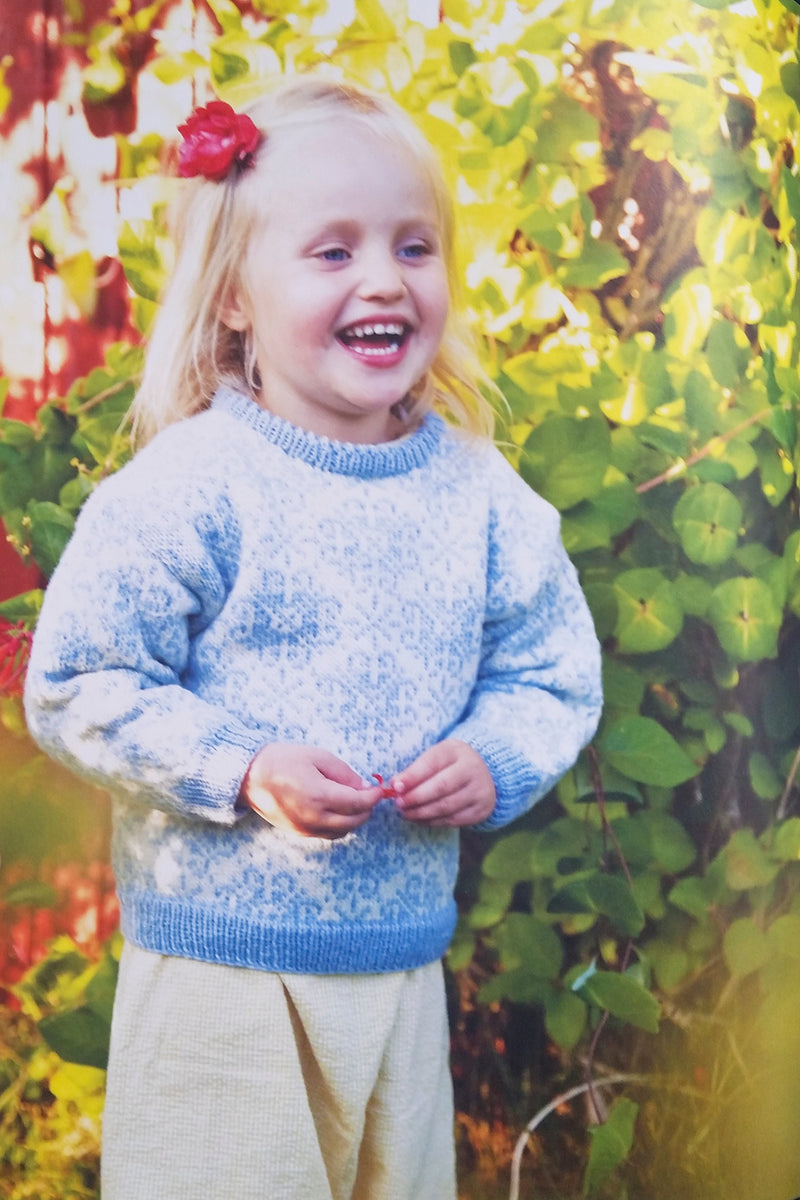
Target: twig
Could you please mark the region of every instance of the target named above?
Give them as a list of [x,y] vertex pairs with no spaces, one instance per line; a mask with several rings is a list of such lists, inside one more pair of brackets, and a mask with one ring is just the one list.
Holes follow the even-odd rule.
[[619,1084],[643,1082],[647,1077],[633,1074],[617,1074],[593,1081],[592,1085],[585,1083],[576,1086],[557,1096],[535,1114],[517,1140],[512,1156],[509,1200],[519,1200],[519,1191],[521,1160],[530,1135],[557,1108],[573,1099],[590,1091],[592,1086],[596,1088],[615,1086]]
[[786,817],[789,805],[789,798],[791,794],[800,765],[800,747],[798,747],[791,765],[780,799],[776,813],[776,820],[782,820]]
[[605,790],[603,785],[596,751],[593,744],[587,748],[587,755],[592,785],[601,819],[604,836],[606,832],[611,839],[617,852],[620,865],[629,887],[633,888],[633,879],[622,849],[615,832],[607,816]]
[[138,374],[119,380],[85,400],[76,408],[75,412],[82,415],[90,411],[111,397],[119,393],[132,384],[136,384],[140,377]]
[[[680,461],[655,477],[636,486],[636,494],[642,494],[676,478],[682,474],[690,467],[712,454],[716,449],[730,441],[740,433],[763,420],[773,412],[775,406],[770,405],[749,417],[725,432],[714,436],[709,442],[687,458]],[[791,404],[790,408],[796,407]]]
[[[605,791],[594,745],[590,745],[587,750],[591,780],[602,824],[604,838],[607,834],[614,844],[622,870],[629,887],[633,890],[633,879],[622,849],[607,815]],[[598,1098],[595,1092],[594,1061],[600,1039],[610,1017],[609,1011],[604,1011],[593,1034],[589,1048],[585,1067],[586,1085],[595,1119],[600,1122],[601,1114]],[[629,939],[626,944],[620,965],[620,973],[624,973],[630,962],[634,947],[633,941]]]

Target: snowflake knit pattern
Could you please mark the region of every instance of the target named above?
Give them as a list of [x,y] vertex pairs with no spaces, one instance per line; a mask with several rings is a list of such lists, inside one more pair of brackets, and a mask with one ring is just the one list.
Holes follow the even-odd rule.
[[441,738],[458,737],[482,754],[495,780],[498,803],[483,828],[498,828],[526,811],[571,765],[596,728],[601,703],[598,643],[575,572],[561,545],[557,512],[529,489],[492,444],[453,431],[435,414],[398,441],[376,445],[337,443],[292,426],[230,389],[221,389],[208,411],[168,428],[90,497],[48,589],[34,641],[25,697],[30,732],[47,752],[113,794],[113,858],[125,935],[137,945],[162,953],[277,971],[353,973],[410,969],[441,957],[454,931],[458,832],[405,822],[391,799],[382,800],[365,825],[341,839],[308,838],[276,829],[235,804],[248,765],[262,745],[274,741],[317,745],[340,757],[371,783],[374,771],[388,778]]

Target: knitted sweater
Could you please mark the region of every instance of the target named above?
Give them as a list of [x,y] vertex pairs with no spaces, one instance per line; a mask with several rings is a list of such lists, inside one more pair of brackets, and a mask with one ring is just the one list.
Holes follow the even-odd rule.
[[424,827],[402,818],[391,799],[381,801],[364,826],[336,841],[287,833],[236,807],[241,782],[256,751],[271,740],[319,746],[337,755],[370,782],[373,772],[389,777],[445,736],[460,738],[484,756],[497,788],[496,807],[483,828],[500,827],[525,811],[568,769],[595,729],[600,709],[599,651],[588,609],[559,537],[557,512],[530,490],[491,444],[452,431],[434,414],[405,438],[376,446],[335,442],[289,425],[233,391],[221,389],[209,410],[168,429],[91,495],[47,590],[30,661],[25,700],[30,732],[48,753],[112,793],[114,804],[113,858],[125,935],[136,944],[163,953],[270,970],[333,973],[401,970],[431,962],[444,952],[454,929],[458,831]]

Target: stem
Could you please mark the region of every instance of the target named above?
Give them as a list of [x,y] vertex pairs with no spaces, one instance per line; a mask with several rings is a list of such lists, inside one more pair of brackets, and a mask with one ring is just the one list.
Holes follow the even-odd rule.
[[[587,749],[587,754],[592,784],[602,823],[604,836],[608,835],[613,843],[624,875],[629,887],[633,890],[633,879],[622,849],[607,815],[605,792],[594,746],[590,745]],[[595,1055],[600,1038],[609,1018],[609,1011],[604,1011],[592,1036],[585,1067],[586,1085],[595,1118],[599,1123],[600,1119],[599,1103],[595,1091],[595,1081],[593,1073]],[[629,939],[623,952],[619,970],[623,974],[630,962],[634,947],[633,941]]]
[[675,464],[655,477],[636,486],[636,494],[643,494],[682,475],[688,468],[712,454],[716,449],[732,440],[740,433],[769,416],[775,407],[770,405],[749,417],[724,433],[715,436],[703,447],[687,458]]
[[644,1082],[647,1077],[630,1074],[617,1074],[595,1081],[592,1085],[585,1083],[576,1086],[560,1094],[538,1111],[528,1123],[516,1142],[512,1158],[509,1200],[519,1200],[519,1189],[521,1160],[530,1134],[554,1111],[560,1106],[579,1096],[591,1091],[591,1087],[600,1088],[626,1083]]
[[136,376],[118,381],[94,395],[82,403],[75,411],[79,414],[85,414],[107,399],[121,391],[131,383],[136,381]]
[[789,805],[789,798],[794,785],[797,774],[800,769],[800,746],[796,752],[780,798],[779,804],[776,813],[776,820],[782,820],[786,817]]
[[603,826],[603,832],[607,833],[613,843],[617,853],[620,865],[629,887],[633,888],[633,881],[631,873],[623,852],[612,826],[607,817],[605,802],[605,794],[595,748],[591,744],[587,750],[591,780]]

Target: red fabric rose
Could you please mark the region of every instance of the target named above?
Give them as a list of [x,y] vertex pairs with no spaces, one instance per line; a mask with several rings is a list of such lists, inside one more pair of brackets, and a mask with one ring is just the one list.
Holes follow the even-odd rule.
[[213,100],[204,107],[198,107],[178,130],[184,140],[179,149],[179,174],[183,177],[203,176],[211,181],[220,181],[228,175],[234,162],[242,168],[251,165],[253,154],[259,143],[261,135],[250,117],[245,114],[237,114],[228,102]]

